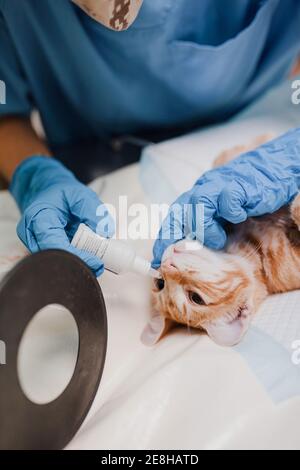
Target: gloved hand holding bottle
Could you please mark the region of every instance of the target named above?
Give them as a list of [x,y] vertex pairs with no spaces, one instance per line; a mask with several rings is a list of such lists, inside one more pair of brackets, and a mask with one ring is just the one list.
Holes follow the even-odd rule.
[[98,277],[103,271],[103,264],[99,258],[88,253],[74,248],[70,243],[80,223],[84,223],[94,231],[97,230],[99,219],[97,212],[98,208],[102,205],[101,215],[105,217],[107,223],[100,234],[105,237],[112,237],[114,230],[114,224],[98,197],[93,191],[78,181],[73,174],[55,159],[41,156],[34,156],[23,161],[16,169],[10,186],[10,190],[21,210],[22,216],[17,228],[18,236],[30,251],[34,253],[40,250],[51,249],[62,249],[70,252],[80,257],[93,271]]
[[[175,200],[176,210],[171,207],[169,214],[163,223],[157,240],[154,246],[154,259],[152,264],[155,268],[159,267],[163,253],[169,245],[183,238],[188,234],[193,234],[194,238],[198,239],[211,249],[222,249],[226,243],[227,237],[224,226],[227,221],[236,224],[243,222],[249,217],[261,216],[268,213],[273,213],[293,200],[300,188],[300,127],[274,140],[263,145],[257,149],[242,155],[226,165],[207,172],[198,180],[192,189]],[[198,204],[202,204],[204,209],[203,231],[202,233],[192,217],[182,217],[184,206],[191,205],[194,209]],[[182,211],[178,211],[178,207],[182,207]]]

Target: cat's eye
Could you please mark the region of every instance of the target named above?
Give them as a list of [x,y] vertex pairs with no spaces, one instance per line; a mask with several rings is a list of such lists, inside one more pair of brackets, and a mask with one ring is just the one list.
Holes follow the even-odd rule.
[[193,303],[197,305],[205,305],[205,303],[201,296],[197,293],[192,291],[189,291],[188,294],[189,300]]
[[162,279],[157,279],[153,282],[155,282],[155,287],[156,287],[158,291],[162,291],[163,290],[165,286],[165,282],[164,279],[160,278]]

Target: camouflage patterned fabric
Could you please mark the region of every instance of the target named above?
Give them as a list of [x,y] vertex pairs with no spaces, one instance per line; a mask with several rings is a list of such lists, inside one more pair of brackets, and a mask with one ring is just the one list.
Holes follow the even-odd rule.
[[90,16],[97,21],[109,28],[118,31],[126,30],[135,21],[144,0],[71,0],[81,8]]

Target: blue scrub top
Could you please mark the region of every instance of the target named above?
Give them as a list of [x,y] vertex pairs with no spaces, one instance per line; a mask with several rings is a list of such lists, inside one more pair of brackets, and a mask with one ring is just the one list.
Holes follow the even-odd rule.
[[17,114],[28,115],[34,107],[39,110],[50,144],[61,144],[83,138],[194,124],[203,124],[227,118],[287,76],[300,49],[300,0],[145,0],[137,20],[129,30],[122,32],[111,31],[93,20],[69,0],[0,0],[0,79],[7,83],[7,105],[0,105],[0,115]]

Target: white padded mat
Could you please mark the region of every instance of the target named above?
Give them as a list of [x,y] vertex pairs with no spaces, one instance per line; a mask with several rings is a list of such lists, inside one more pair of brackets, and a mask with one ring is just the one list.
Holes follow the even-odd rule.
[[300,292],[291,292],[291,293],[273,296],[264,305],[264,306],[254,320],[253,325],[260,329],[270,336],[284,347],[290,352],[292,350],[292,346],[295,340],[300,340]]

